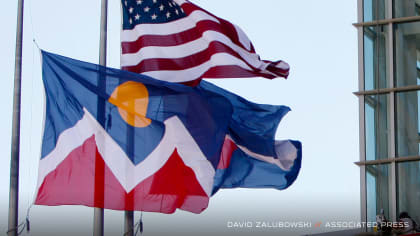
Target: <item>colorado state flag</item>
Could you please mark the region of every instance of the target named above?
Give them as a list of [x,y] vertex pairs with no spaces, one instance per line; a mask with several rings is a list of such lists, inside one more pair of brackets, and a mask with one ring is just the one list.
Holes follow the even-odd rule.
[[209,197],[221,188],[244,187],[271,187],[283,189],[289,186],[296,178],[300,168],[301,158],[300,143],[295,141],[273,141],[274,133],[279,121],[289,111],[289,107],[254,104],[203,81],[201,85],[194,88],[178,84],[155,80],[146,76],[79,61],[42,51],[43,65],[43,78],[46,96],[45,124],[35,203],[41,205],[81,205],[118,210],[131,210],[173,213],[177,208],[196,213],[203,211],[208,205]]

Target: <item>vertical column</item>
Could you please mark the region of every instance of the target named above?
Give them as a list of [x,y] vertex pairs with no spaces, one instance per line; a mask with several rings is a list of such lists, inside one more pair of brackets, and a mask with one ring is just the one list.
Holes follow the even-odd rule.
[[102,0],[101,3],[101,11],[100,30],[100,47],[99,64],[103,66],[106,66],[107,46],[107,14],[108,4],[108,0]]
[[[364,96],[359,96],[359,137],[360,161],[365,161],[366,157],[365,154],[365,121]],[[364,91],[364,42],[363,27],[358,27],[358,63],[359,91]],[[366,191],[366,170],[365,166],[360,166],[360,191],[361,199],[360,197],[361,209],[361,221],[366,222],[367,220],[367,209],[366,202],[367,204]],[[363,22],[363,0],[358,0],[358,22]]]
[[[395,92],[391,92],[389,95],[388,112],[389,112],[388,117],[389,130],[388,131],[388,148],[389,158],[396,158],[395,135]],[[391,188],[390,189],[390,202],[389,206],[390,212],[390,220],[397,221],[397,176],[396,163],[394,160],[390,165],[390,178],[389,180]],[[394,32],[393,23],[388,23],[388,38],[387,53],[388,63],[387,67],[389,79],[388,88],[394,88],[394,37]],[[388,5],[386,14],[388,20],[393,18],[393,0],[387,0],[387,5]]]
[[[100,49],[99,62],[101,66],[106,66],[107,42],[107,10],[108,0],[102,0],[101,5],[101,10],[100,33]],[[94,208],[94,223],[93,236],[104,236],[104,210],[101,208]],[[98,101],[98,119],[104,120],[105,115],[103,111],[105,105]],[[95,183],[104,183],[104,180],[98,182],[97,178],[104,178],[103,173],[105,171],[101,170],[95,169]],[[98,195],[103,200],[104,195],[103,191],[96,193],[96,189],[103,189],[103,187],[95,188],[95,202]],[[99,87],[102,88],[104,87],[102,83],[103,79],[99,78]],[[102,114],[102,118],[101,116],[100,112]]]
[[19,153],[20,145],[20,120],[21,112],[20,114],[21,104],[21,82],[22,60],[23,24],[24,2],[23,0],[18,0],[18,7],[17,21],[16,40],[15,63],[14,86],[13,111],[12,132],[11,162],[10,163],[10,178],[9,201],[8,230],[8,236],[17,236],[18,234],[17,224],[18,220],[19,180],[19,161],[20,151]]
[[[125,236],[134,236],[134,212],[132,211],[125,211],[124,220],[124,228]],[[135,142],[135,128],[127,123],[127,131],[126,135],[127,149],[131,153],[135,153],[135,147],[136,149]],[[134,203],[135,193],[133,190],[133,194],[128,196],[125,200],[126,202],[126,206],[134,206]],[[129,106],[132,106],[132,109],[134,109],[134,101],[133,103],[129,103]],[[132,121],[134,124],[134,117]]]
[[124,220],[124,228],[125,236],[134,236],[134,212],[132,211],[125,211]]

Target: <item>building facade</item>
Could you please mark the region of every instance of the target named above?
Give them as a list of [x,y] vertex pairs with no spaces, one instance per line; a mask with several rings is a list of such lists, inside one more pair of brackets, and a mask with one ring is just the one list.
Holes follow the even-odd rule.
[[354,93],[359,97],[360,133],[360,162],[356,163],[361,167],[361,203],[362,221],[375,221],[376,216],[383,210],[387,219],[396,221],[401,212],[406,212],[420,225],[420,56],[420,0],[358,0],[358,22],[353,25],[358,29],[359,55],[359,91]]

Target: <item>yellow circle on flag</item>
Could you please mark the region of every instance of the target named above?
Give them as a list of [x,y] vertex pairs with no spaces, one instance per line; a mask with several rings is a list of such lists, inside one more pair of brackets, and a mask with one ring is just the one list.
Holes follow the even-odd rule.
[[146,117],[147,110],[149,99],[149,95],[146,86],[141,83],[130,81],[124,83],[120,85],[114,90],[109,99],[109,102],[117,107],[120,115],[125,122],[132,126],[141,128],[146,127],[151,124],[151,120]]

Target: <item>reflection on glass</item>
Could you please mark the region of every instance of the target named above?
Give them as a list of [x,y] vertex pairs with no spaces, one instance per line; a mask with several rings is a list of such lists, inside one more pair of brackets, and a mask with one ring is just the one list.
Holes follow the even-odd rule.
[[413,85],[418,85],[418,78],[420,78],[420,35],[420,22],[414,22],[412,23],[396,24],[394,33],[395,35],[395,69],[396,85],[397,87]]
[[365,97],[365,134],[366,138],[365,142],[366,160],[371,160],[384,159],[388,158],[388,130],[387,111],[388,95],[370,95]]
[[364,52],[365,90],[371,90],[379,88],[386,88],[388,84],[387,82],[386,65],[387,61],[386,52],[387,30],[387,26],[374,26],[370,27],[364,27]]
[[394,17],[398,18],[399,17],[414,16],[418,16],[420,12],[420,1],[418,0],[394,0]]
[[364,0],[364,7],[363,5],[364,13],[364,20],[365,22],[370,21],[384,19],[385,17],[385,0]]
[[367,209],[367,220],[370,222],[376,222],[376,215],[380,214],[381,210],[383,208],[385,216],[389,220],[389,189],[388,185],[389,181],[389,169],[388,165],[366,165],[366,171]]
[[398,214],[405,211],[418,223],[420,222],[420,161],[412,162],[402,163],[398,164],[398,168],[397,172],[398,176]]
[[397,93],[396,98],[396,127],[397,155],[401,157],[406,156],[416,156],[420,154],[419,150],[420,136],[420,123],[419,119],[420,115],[420,91],[414,91],[410,92],[403,92]]

